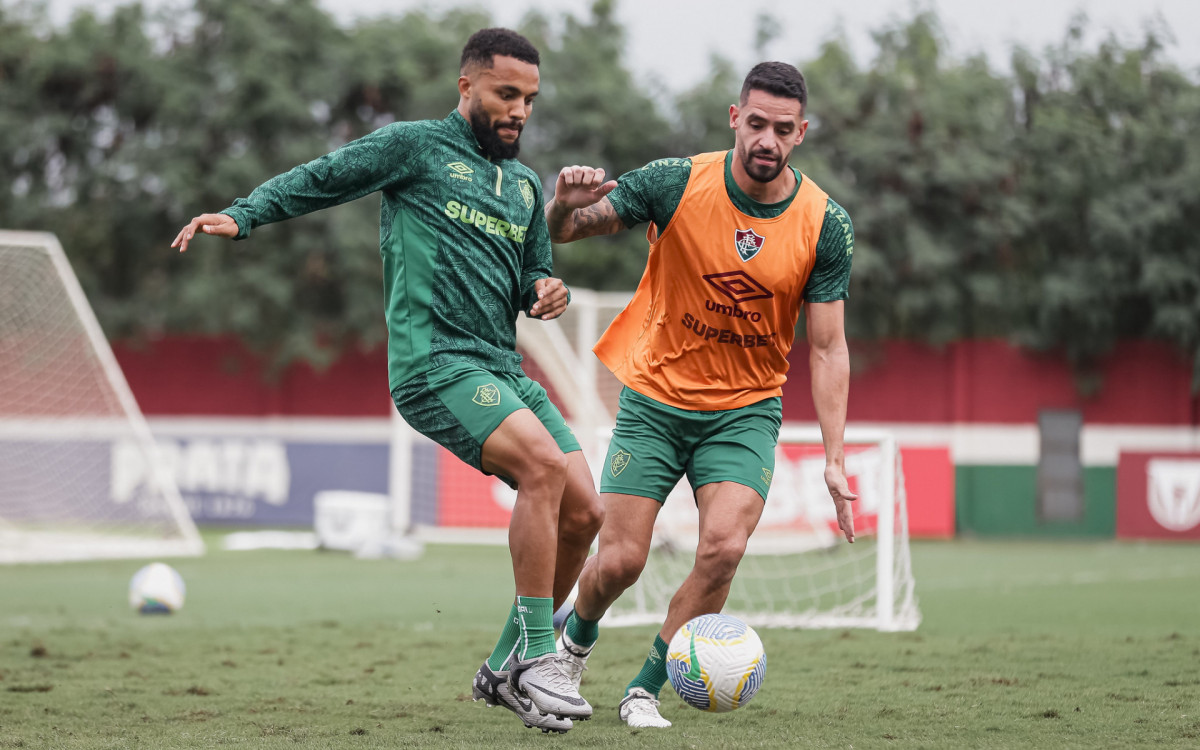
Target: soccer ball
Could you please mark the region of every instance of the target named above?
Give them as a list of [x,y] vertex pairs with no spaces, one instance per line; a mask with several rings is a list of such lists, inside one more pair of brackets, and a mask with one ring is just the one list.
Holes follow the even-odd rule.
[[155,562],[140,569],[133,577],[129,586],[129,602],[131,607],[142,614],[168,614],[183,607],[186,589],[183,579],[177,571],[165,563]]
[[706,614],[693,619],[681,627],[669,643],[666,664],[668,676],[673,687],[684,701],[695,708],[710,712],[730,712],[748,703],[761,687],[765,676],[767,660],[760,638],[750,626],[735,617],[721,614]]

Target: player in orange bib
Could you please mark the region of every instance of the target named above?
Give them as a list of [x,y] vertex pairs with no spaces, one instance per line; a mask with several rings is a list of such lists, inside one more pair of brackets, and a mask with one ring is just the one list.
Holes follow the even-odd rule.
[[806,135],[806,88],[802,74],[791,65],[771,61],[753,67],[729,113],[735,148],[681,159],[662,159],[606,183],[603,170],[576,166],[563,169],[545,213],[553,241],[563,242],[612,233],[649,221],[647,266],[634,297],[593,349],[625,386],[601,483],[606,512],[597,552],[584,567],[574,608],[563,629],[558,658],[577,684],[598,635],[598,621],[607,609],[640,576],[649,551],[655,519],[667,494],[682,475],[689,478],[699,511],[699,538],[694,568],[671,600],[665,621],[640,673],[627,687],[618,713],[630,727],[670,727],[658,710],[657,694],[666,680],[666,645],[681,625],[699,614],[719,612],[767,497],[781,418],[780,396],[799,312],[805,304],[814,400],[826,453],[825,479],[846,541],[854,541],[850,490],[845,476],[843,441],[850,370],[843,315],[853,248],[853,228],[845,211],[787,160]]

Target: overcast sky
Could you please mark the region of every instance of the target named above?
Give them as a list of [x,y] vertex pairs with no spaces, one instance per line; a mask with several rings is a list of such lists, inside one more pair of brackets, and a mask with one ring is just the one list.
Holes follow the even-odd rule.
[[[1019,41],[1037,52],[1061,40],[1073,14],[1083,11],[1091,21],[1091,43],[1110,32],[1129,43],[1138,41],[1147,22],[1155,19],[1176,38],[1167,50],[1169,57],[1192,72],[1200,71],[1200,0],[920,0],[825,0],[821,2],[750,0],[617,0],[618,15],[629,35],[628,63],[641,80],[662,82],[674,90],[697,84],[708,69],[709,54],[719,52],[742,68],[754,63],[755,16],[765,11],[781,21],[780,35],[767,49],[769,56],[795,63],[813,57],[822,41],[842,29],[858,57],[865,62],[873,46],[869,32],[895,21],[912,17],[915,7],[937,10],[952,44],[951,52],[960,57],[979,49],[987,53],[995,66],[1006,71],[1010,46]],[[530,8],[538,8],[555,15],[565,11],[586,13],[591,0],[440,0],[319,0],[338,20],[347,21],[420,7],[439,8],[466,4],[487,9],[499,25],[515,25]],[[53,19],[65,20],[76,7],[87,6],[103,10],[123,3],[118,0],[48,0]],[[163,0],[143,0],[150,7]]]

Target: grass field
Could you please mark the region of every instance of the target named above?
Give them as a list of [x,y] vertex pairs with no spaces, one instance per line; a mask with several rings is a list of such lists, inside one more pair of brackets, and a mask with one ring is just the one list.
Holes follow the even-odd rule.
[[0,567],[0,748],[498,748],[539,746],[665,748],[1200,748],[1200,549],[1193,546],[1102,543],[917,543],[912,550],[924,623],[916,633],[882,634],[869,631],[760,631],[770,660],[765,686],[749,707],[713,717],[687,707],[666,686],[661,711],[676,724],[667,731],[629,730],[616,717],[616,704],[653,638],[653,628],[605,630],[582,687],[598,714],[562,737],[525,729],[509,712],[470,702],[470,678],[492,646],[512,591],[507,555],[500,547],[431,547],[419,562],[362,561],[327,552],[224,552],[212,536],[207,557],[174,561],[189,585],[187,606],[175,616],[143,618],[125,608],[125,586],[140,562],[125,562]]

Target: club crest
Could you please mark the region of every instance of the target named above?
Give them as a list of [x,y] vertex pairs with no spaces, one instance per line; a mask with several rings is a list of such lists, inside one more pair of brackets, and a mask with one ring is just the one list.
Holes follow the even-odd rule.
[[631,454],[623,449],[619,449],[612,457],[610,461],[610,472],[613,477],[619,476],[628,465],[632,458]]
[[528,180],[519,178],[518,183],[519,190],[527,208],[532,208],[534,204],[535,198],[534,192]]
[[1163,528],[1177,532],[1188,531],[1200,524],[1200,461],[1177,459],[1154,458],[1147,463],[1148,486],[1147,499],[1151,515]]
[[750,260],[760,252],[765,242],[765,237],[759,235],[752,229],[737,229],[735,232],[735,248],[739,256],[743,262]]
[[476,393],[472,400],[476,404],[486,407],[500,405],[500,392],[496,385],[490,383],[484,385],[478,386]]

